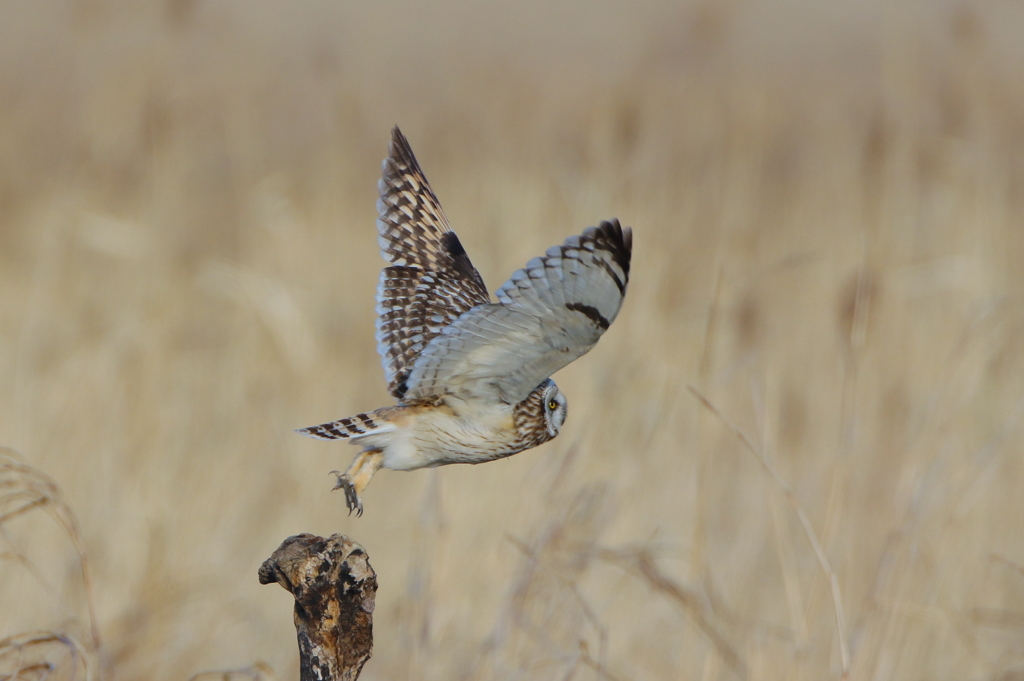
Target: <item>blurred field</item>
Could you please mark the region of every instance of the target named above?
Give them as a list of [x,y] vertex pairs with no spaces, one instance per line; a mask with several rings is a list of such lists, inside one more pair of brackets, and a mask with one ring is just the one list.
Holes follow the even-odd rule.
[[[379,576],[375,653],[362,679],[826,679],[953,679],[1024,679],[1024,468],[1021,461],[1024,365],[1024,14],[1015,3],[865,5],[816,3],[462,3],[57,2],[4,2],[0,13],[0,443],[18,452],[0,461],[0,638],[44,630],[76,640],[95,679],[186,679],[207,669],[249,669],[252,675],[295,679],[297,658],[289,595],[256,581],[257,567],[288,534],[344,532],[364,545]],[[291,429],[389,404],[373,338],[373,297],[380,265],[375,239],[375,185],[392,124],[401,124],[464,244],[492,290],[528,259],[586,226],[616,215],[636,233],[632,281],[623,312],[596,350],[556,376],[571,410],[560,438],[502,463],[378,476],[365,494],[366,516],[350,519],[327,471],[346,467],[355,448],[300,439]],[[0,676],[46,657],[66,679],[77,665],[60,641],[26,647],[0,641]],[[100,641],[95,648],[74,536],[85,550]],[[795,506],[756,456],[776,465]]]

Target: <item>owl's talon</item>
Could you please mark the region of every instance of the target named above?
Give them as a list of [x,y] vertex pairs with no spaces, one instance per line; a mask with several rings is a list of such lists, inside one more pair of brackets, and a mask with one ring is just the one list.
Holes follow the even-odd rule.
[[363,513],[363,504],[351,480],[347,474],[341,474],[337,471],[330,472],[338,477],[335,487],[331,491],[343,489],[345,494],[347,507],[350,515],[355,510],[357,517],[361,517]]

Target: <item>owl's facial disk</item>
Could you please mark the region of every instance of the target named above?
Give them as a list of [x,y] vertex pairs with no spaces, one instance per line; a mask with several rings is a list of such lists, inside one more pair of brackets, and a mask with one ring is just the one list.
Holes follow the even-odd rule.
[[552,381],[549,386],[545,391],[542,404],[546,426],[549,434],[553,439],[558,434],[567,417],[567,400],[561,393],[555,384]]

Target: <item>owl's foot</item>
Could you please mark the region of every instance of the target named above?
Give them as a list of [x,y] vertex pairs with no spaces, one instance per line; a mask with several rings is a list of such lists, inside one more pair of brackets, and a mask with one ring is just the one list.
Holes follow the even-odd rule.
[[348,469],[344,474],[340,474],[336,471],[331,472],[338,477],[334,490],[343,489],[346,497],[346,502],[350,516],[354,510],[359,518],[363,513],[363,505],[359,495],[365,489],[375,472],[380,469],[383,464],[383,454],[378,450],[366,450],[357,455]]
[[347,507],[350,516],[354,510],[359,518],[363,513],[363,505],[354,485],[348,474],[342,474],[337,471],[331,471],[331,473],[337,476],[337,481],[335,486],[331,491],[343,489],[345,494]]

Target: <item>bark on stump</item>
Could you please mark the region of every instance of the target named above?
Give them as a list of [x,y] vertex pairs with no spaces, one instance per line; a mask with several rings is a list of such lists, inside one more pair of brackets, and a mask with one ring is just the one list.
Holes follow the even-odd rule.
[[364,549],[357,543],[337,533],[326,539],[309,534],[288,537],[260,569],[259,578],[262,584],[278,583],[295,597],[294,619],[300,653],[300,681],[355,681],[372,652],[372,617],[377,586],[376,577]]

